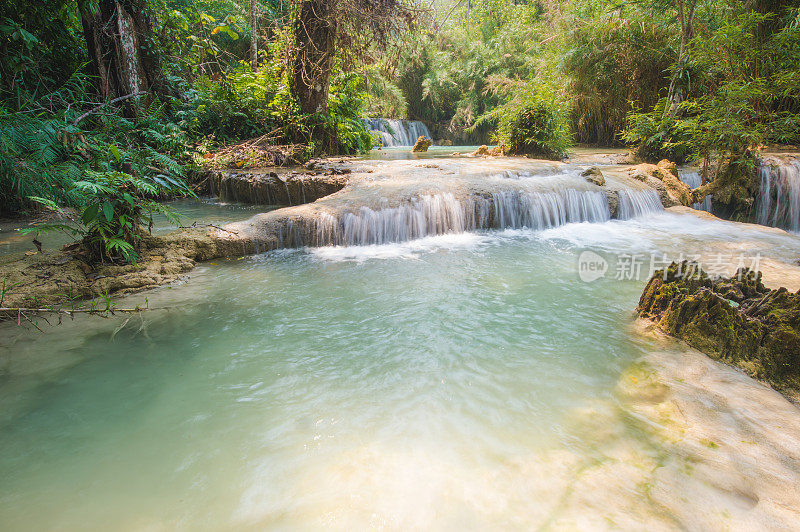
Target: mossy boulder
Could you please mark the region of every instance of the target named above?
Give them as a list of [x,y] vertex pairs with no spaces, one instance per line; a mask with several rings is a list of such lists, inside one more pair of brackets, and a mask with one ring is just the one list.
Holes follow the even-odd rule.
[[598,186],[605,186],[605,178],[600,168],[593,166],[582,172],[582,176],[585,180]]
[[786,289],[770,290],[761,283],[761,273],[742,268],[732,278],[711,278],[695,265],[685,262],[671,264],[666,271],[656,271],[642,294],[637,310],[640,316],[653,320],[662,330],[712,357],[742,368],[753,376],[767,381],[780,389],[800,390],[800,293],[791,293]]
[[432,140],[424,136],[420,136],[416,141],[412,149],[412,152],[427,152],[429,148],[432,144]]

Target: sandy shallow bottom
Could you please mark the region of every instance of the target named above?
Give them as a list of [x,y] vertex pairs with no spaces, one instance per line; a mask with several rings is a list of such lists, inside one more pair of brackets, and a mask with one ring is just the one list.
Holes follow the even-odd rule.
[[[571,463],[569,473],[555,478],[552,485],[559,486],[564,497],[551,521],[557,528],[601,529],[696,530],[796,530],[800,515],[800,410],[775,391],[741,373],[657,332],[647,323],[637,322],[634,333],[640,341],[652,343],[653,351],[627,369],[617,387],[617,403],[598,404],[576,413],[576,426],[585,428],[625,426],[631,434],[625,435],[609,430],[606,438],[597,440],[597,463]],[[576,513],[583,514],[579,520],[567,515]],[[585,513],[586,507],[597,511]]]

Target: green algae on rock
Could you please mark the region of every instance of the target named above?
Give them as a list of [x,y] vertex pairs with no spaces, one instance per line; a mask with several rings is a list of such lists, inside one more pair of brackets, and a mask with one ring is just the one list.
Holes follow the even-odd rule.
[[644,291],[637,310],[641,316],[653,320],[661,329],[714,358],[734,365],[780,389],[796,391],[800,389],[800,293],[791,293],[785,288],[770,290],[761,283],[761,273],[742,268],[731,278],[713,278],[694,264],[685,261],[671,264],[667,269],[655,272]]

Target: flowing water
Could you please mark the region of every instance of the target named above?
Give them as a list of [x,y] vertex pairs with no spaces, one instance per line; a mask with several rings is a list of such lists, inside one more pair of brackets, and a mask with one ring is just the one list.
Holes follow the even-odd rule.
[[760,186],[756,217],[757,222],[763,225],[785,228],[796,233],[800,231],[800,161],[795,160],[788,163],[773,166],[765,163],[759,168]]
[[[686,498],[669,507],[659,502],[656,475],[674,458],[685,475],[692,465],[666,442],[651,439],[649,426],[620,406],[618,383],[634,363],[657,348],[631,331],[632,315],[649,272],[625,276],[623,256],[702,254],[716,248],[788,261],[800,251],[800,238],[660,211],[647,191],[620,193],[620,220],[611,220],[602,192],[555,189],[549,192],[499,192],[471,205],[446,194],[425,196],[404,208],[359,211],[338,221],[325,247],[278,250],[254,257],[200,266],[190,282],[146,293],[150,307],[172,307],[133,318],[77,319],[38,333],[3,324],[0,342],[0,530],[320,529],[503,529],[615,527],[629,518],[627,529],[679,527],[685,507],[704,512],[707,498]],[[608,260],[608,274],[592,282],[580,282],[578,258],[587,249]],[[722,522],[741,511],[741,495],[719,500]],[[679,491],[708,484],[700,473],[683,484],[666,484]],[[477,230],[482,211],[502,230]]]
[[[703,183],[701,173],[692,169],[679,169],[679,178],[692,189],[700,187]],[[708,212],[712,212],[711,196],[706,196],[702,202],[696,203],[692,207],[696,209]]]
[[366,120],[366,124],[369,130],[377,137],[379,146],[388,147],[398,147],[413,146],[417,139],[422,136],[432,139],[431,135],[426,125],[420,121],[410,121],[394,119],[387,119],[378,118]]

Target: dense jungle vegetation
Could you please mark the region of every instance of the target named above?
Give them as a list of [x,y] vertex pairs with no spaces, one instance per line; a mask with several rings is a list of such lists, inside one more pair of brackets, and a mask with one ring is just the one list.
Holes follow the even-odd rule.
[[574,143],[632,146],[644,160],[701,161],[706,181],[733,182],[750,173],[759,150],[767,143],[800,144],[800,0],[459,0],[427,2],[404,0],[59,0],[20,3],[2,0],[0,7],[0,212],[4,215],[47,209],[77,208],[77,232],[94,245],[98,258],[135,259],[136,239],[151,212],[165,209],[155,200],[192,194],[192,175],[220,148],[258,137],[273,145],[299,144],[305,156],[357,153],[371,149],[373,140],[361,119],[369,117],[402,118],[426,121],[436,139],[447,138],[457,144],[500,143],[508,153],[561,158]]

